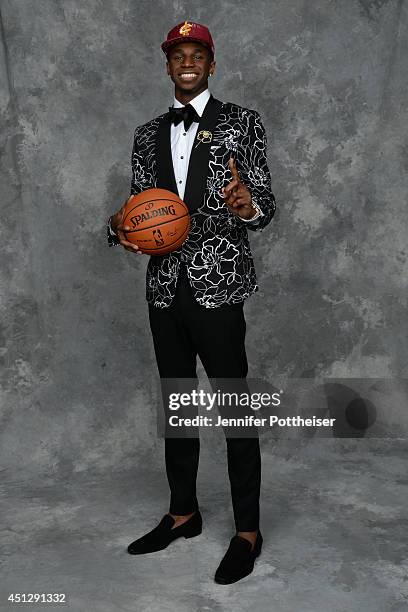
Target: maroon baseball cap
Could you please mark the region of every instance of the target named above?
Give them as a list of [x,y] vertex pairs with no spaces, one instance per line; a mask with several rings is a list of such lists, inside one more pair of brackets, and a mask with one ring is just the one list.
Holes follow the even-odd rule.
[[209,48],[213,56],[215,51],[213,40],[208,28],[201,24],[189,21],[185,21],[172,28],[169,32],[166,40],[161,45],[163,52],[167,55],[169,48],[175,44],[180,42],[197,41]]

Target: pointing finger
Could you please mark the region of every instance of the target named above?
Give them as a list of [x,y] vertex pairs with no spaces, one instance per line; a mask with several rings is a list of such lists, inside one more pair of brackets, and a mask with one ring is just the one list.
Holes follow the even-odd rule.
[[235,188],[238,188],[239,184],[239,180],[235,178],[233,178],[227,186],[222,188],[222,191],[225,198],[225,194],[229,195]]
[[228,161],[228,164],[233,177],[235,179],[239,181],[240,181],[239,173],[238,172],[234,158],[230,157]]

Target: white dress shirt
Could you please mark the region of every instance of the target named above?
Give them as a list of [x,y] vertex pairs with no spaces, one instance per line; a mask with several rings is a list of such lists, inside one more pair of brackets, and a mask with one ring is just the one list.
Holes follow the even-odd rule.
[[[182,121],[176,126],[171,123],[171,147],[174,172],[179,196],[182,200],[184,196],[189,162],[193,144],[199,124],[193,121],[186,133],[184,126],[184,122]],[[193,106],[200,118],[210,97],[209,89],[208,88],[190,101],[190,105]],[[176,109],[185,106],[174,97],[173,105]]]

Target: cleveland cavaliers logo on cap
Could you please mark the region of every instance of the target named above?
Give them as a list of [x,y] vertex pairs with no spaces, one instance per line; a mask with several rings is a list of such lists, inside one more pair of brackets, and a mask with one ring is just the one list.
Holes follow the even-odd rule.
[[191,24],[186,21],[185,21],[183,25],[183,26],[180,27],[179,32],[180,34],[184,36],[189,35],[192,28],[192,24]]

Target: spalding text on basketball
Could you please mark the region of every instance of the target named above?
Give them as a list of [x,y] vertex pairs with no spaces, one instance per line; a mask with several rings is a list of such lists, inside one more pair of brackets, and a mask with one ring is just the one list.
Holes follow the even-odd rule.
[[148,220],[158,216],[177,215],[173,205],[169,205],[162,207],[144,212],[140,214],[133,216],[130,220],[134,227],[138,226],[141,223]]

